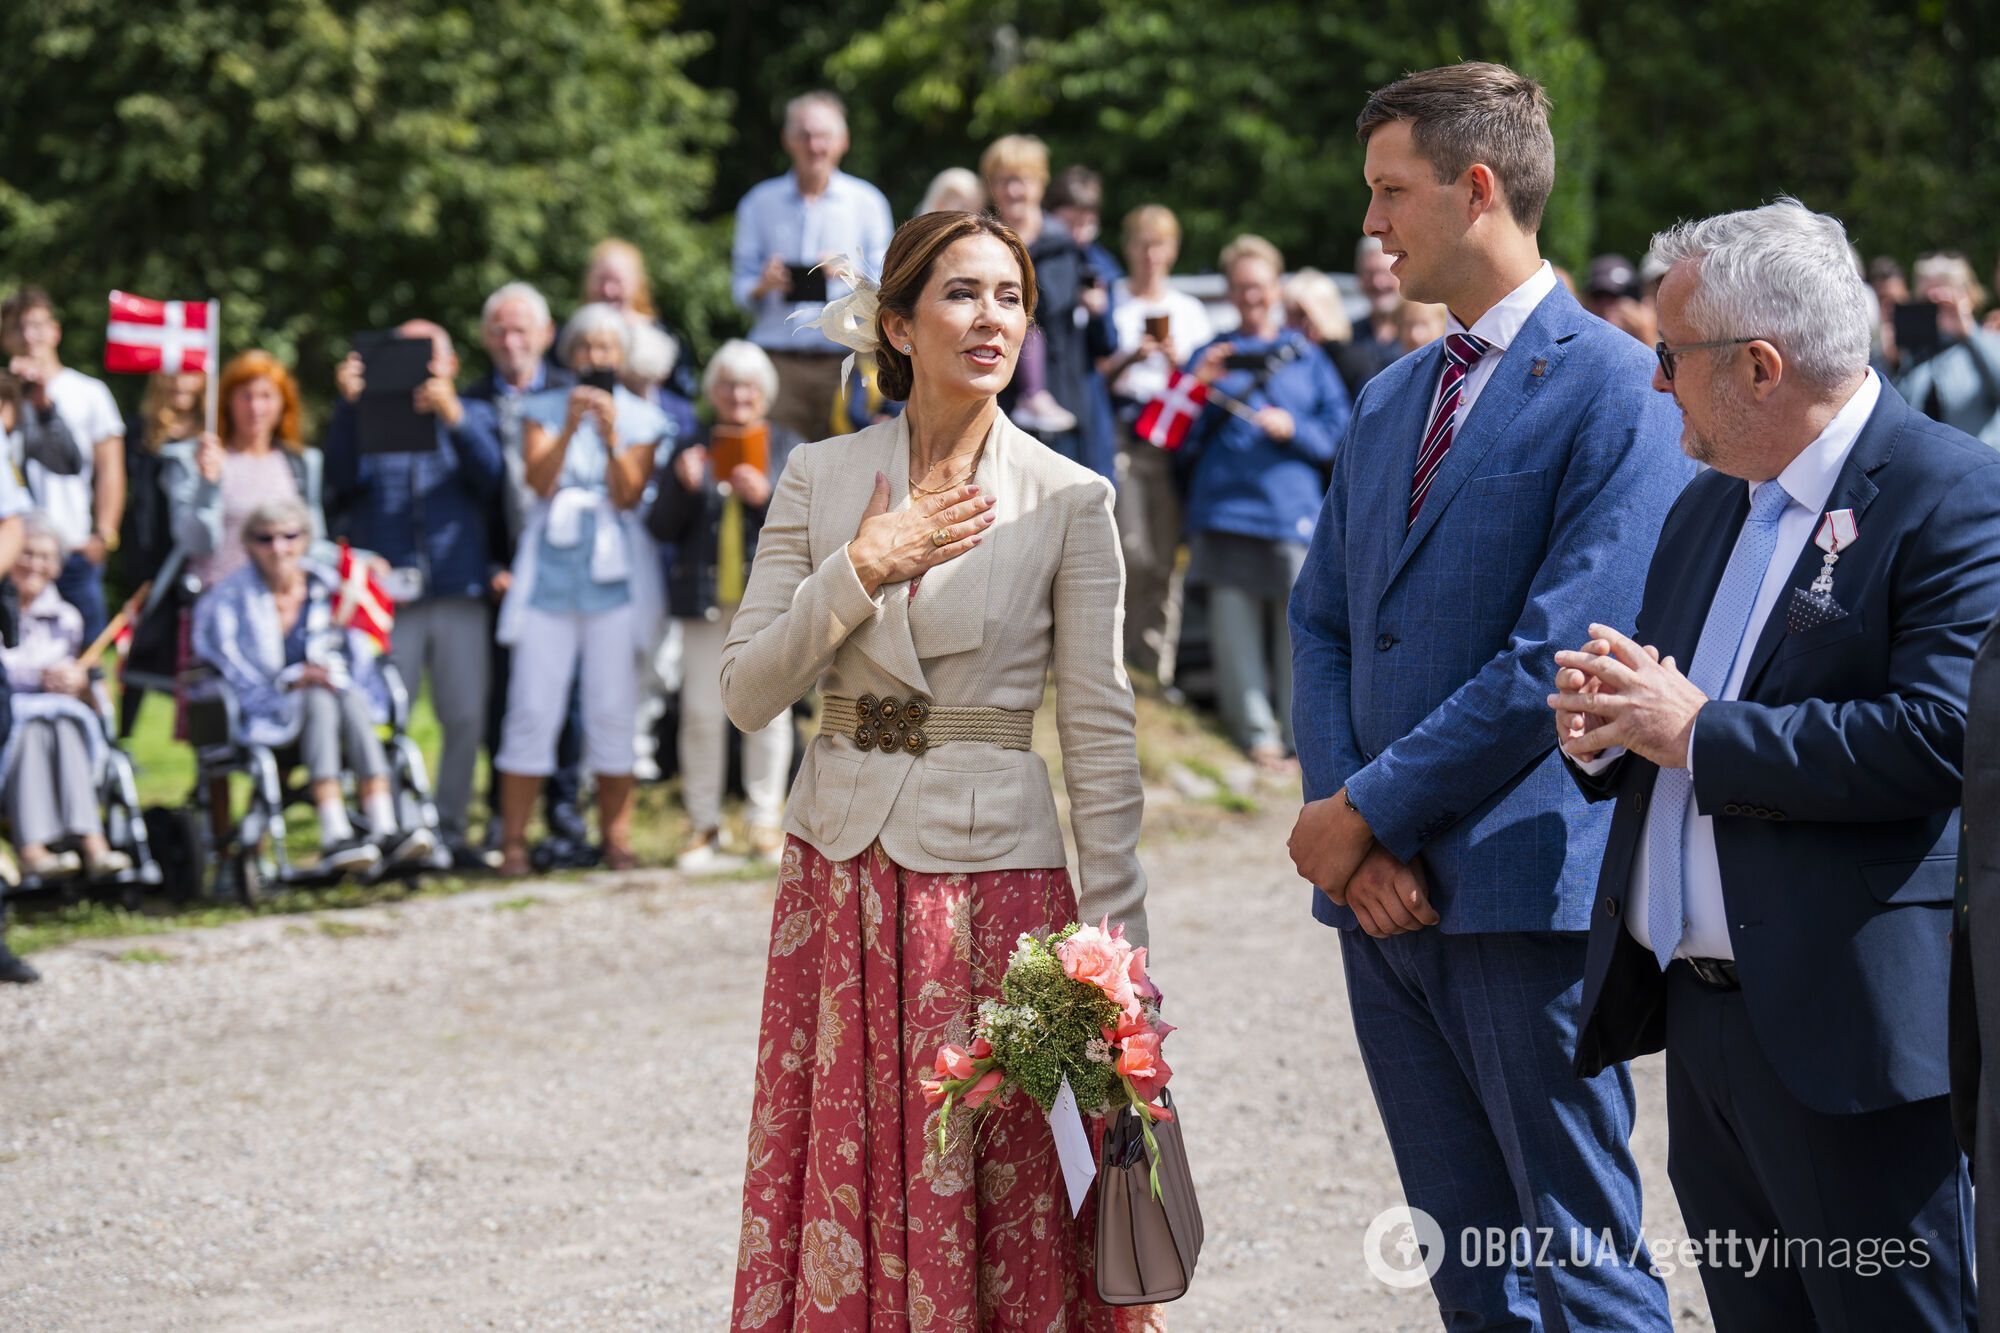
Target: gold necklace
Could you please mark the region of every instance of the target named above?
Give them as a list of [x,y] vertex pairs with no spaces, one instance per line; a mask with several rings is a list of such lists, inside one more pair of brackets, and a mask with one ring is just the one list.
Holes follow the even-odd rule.
[[978,466],[983,457],[984,442],[974,453],[972,463],[964,477],[936,488],[927,488],[920,486],[912,479],[908,487],[912,493],[919,496],[932,497],[942,494],[967,481],[975,474]]

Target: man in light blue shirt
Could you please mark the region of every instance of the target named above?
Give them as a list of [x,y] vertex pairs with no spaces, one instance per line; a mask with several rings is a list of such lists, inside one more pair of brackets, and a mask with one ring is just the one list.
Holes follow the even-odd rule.
[[[879,277],[893,227],[888,201],[875,186],[837,170],[850,142],[842,102],[831,92],[815,91],[796,97],[788,104],[783,141],[794,170],[754,186],[738,204],[732,256],[732,292],[737,303],[755,317],[749,338],[769,353],[778,370],[780,389],[770,417],[808,440],[822,439],[844,427],[835,425],[835,409],[841,390],[839,367],[848,350],[803,324],[820,312],[824,301],[793,300],[800,270],[843,255],[854,259],[871,277]],[[826,300],[847,293],[846,285],[828,277]]]

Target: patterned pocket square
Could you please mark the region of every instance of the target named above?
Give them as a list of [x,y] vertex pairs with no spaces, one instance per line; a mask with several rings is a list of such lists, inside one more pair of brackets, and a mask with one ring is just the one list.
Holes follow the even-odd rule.
[[1831,595],[1810,589],[1793,588],[1791,592],[1787,618],[1787,631],[1794,634],[1806,632],[1845,617],[1849,613]]

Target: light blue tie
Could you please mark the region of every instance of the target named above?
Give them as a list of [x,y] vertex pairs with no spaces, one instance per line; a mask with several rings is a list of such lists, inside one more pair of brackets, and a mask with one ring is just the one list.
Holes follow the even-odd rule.
[[[1777,480],[1761,483],[1753,493],[1750,512],[1709,608],[1687,678],[1710,699],[1720,698],[1746,634],[1751,613],[1777,543],[1779,520],[1791,500]],[[1685,929],[1684,840],[1686,813],[1693,789],[1689,768],[1662,768],[1654,789],[1654,805],[1648,840],[1649,899],[1647,921],[1652,951],[1664,971],[1679,944]]]

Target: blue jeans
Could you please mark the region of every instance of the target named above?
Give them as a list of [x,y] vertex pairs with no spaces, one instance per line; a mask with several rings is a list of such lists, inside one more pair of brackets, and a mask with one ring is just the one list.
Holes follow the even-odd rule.
[[92,643],[107,624],[102,567],[91,562],[82,553],[72,553],[67,557],[56,582],[58,594],[82,615],[85,645]]

